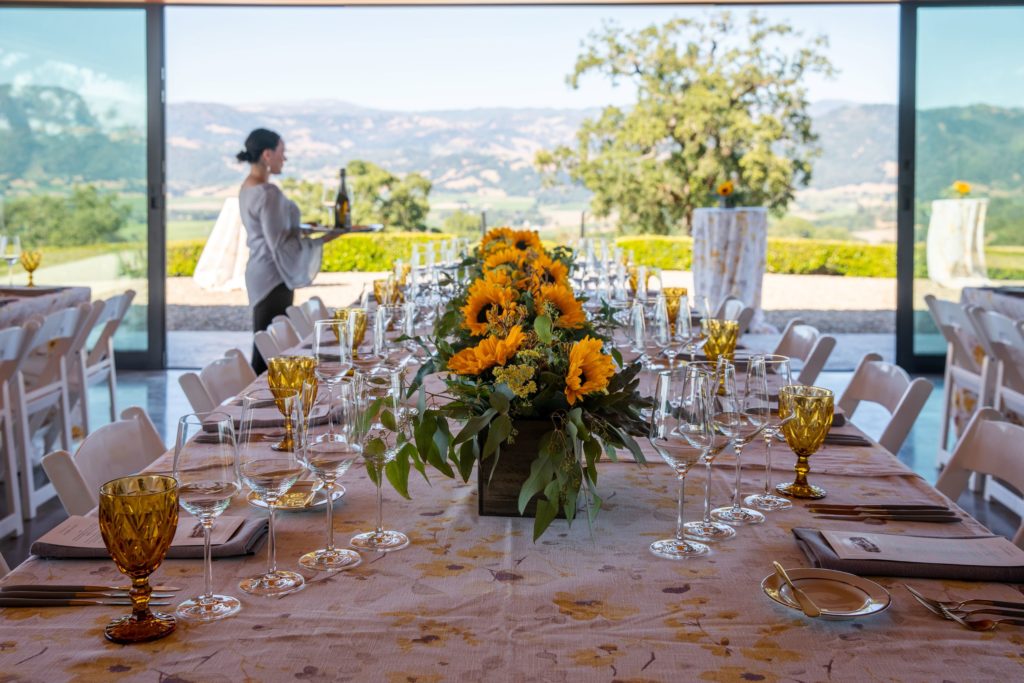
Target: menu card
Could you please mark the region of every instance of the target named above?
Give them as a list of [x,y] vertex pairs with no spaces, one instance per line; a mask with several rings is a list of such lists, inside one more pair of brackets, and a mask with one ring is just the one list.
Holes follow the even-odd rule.
[[1004,537],[949,538],[860,532],[821,531],[823,536],[841,560],[875,560],[969,566],[1008,567],[1024,567],[1024,552]]
[[[72,516],[39,539],[38,543],[60,546],[83,548],[104,549],[105,545],[102,538],[97,517]],[[171,546],[191,546],[204,544],[202,527],[191,518],[181,517]],[[211,546],[226,543],[245,520],[241,516],[222,516],[217,518],[211,534]]]

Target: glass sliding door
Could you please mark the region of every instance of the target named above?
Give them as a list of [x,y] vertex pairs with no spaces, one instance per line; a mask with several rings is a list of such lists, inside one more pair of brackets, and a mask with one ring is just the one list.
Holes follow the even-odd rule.
[[[0,233],[8,236],[8,246],[17,238],[22,249],[35,249],[42,253],[42,264],[35,277],[37,284],[59,286],[78,285],[91,287],[94,300],[132,289],[136,291],[134,304],[115,339],[115,347],[138,365],[147,364],[154,348],[162,348],[162,340],[151,338],[150,227],[153,211],[148,164],[150,117],[147,89],[147,67],[153,56],[147,53],[147,10],[143,9],[0,7],[0,204],[3,212]],[[25,284],[27,275],[16,266],[12,277],[15,285]]]
[[966,5],[916,8],[916,60],[913,223],[912,353],[918,367],[945,352],[945,342],[933,323],[923,299],[929,294],[954,301],[971,300],[975,293],[964,289],[1024,284],[1024,69],[1019,37],[1024,34],[1024,6],[982,6]]

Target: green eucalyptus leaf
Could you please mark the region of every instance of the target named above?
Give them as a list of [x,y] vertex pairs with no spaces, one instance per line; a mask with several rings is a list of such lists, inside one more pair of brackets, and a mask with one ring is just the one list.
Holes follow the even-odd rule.
[[381,422],[385,428],[393,432],[397,432],[398,428],[394,413],[390,410],[384,410],[381,414]]
[[533,540],[535,542],[540,538],[556,517],[558,512],[558,505],[542,498],[537,501],[536,515],[534,523]]
[[395,458],[385,466],[385,473],[393,488],[402,496],[407,499],[411,499],[408,490],[408,478],[410,470],[410,463],[408,457],[402,457],[400,452]]
[[493,408],[489,408],[482,414],[470,419],[459,433],[455,439],[454,444],[457,445],[475,436],[490,423],[492,419],[498,412]]
[[486,441],[481,456],[482,460],[486,459],[495,452],[500,445],[506,441],[511,432],[512,426],[511,420],[507,414],[501,414],[494,418],[489,426]]
[[477,458],[477,444],[476,440],[470,440],[463,443],[459,449],[458,470],[464,481],[467,481],[471,475]]
[[547,315],[540,315],[535,318],[534,325],[534,329],[540,341],[545,344],[550,344],[552,341],[552,319]]

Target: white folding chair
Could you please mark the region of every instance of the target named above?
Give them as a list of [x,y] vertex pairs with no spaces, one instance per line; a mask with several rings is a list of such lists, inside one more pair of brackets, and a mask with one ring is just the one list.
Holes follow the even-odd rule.
[[721,320],[736,320],[738,323],[740,336],[744,334],[748,331],[754,315],[754,309],[746,305],[743,301],[736,297],[731,296],[727,296],[720,304],[714,317]]
[[282,355],[283,351],[279,346],[275,338],[267,329],[263,331],[259,331],[254,334],[254,344],[258,352],[263,358],[265,362],[271,358],[277,356]]
[[300,305],[300,306],[309,320],[313,323],[330,317],[330,313],[320,297],[314,296]]
[[947,341],[947,351],[945,364],[943,402],[937,463],[941,469],[950,458],[949,439],[955,417],[957,392],[962,389],[975,393],[978,398],[971,414],[980,407],[990,405],[992,401],[991,394],[994,381],[995,365],[985,364],[983,359],[975,355],[975,347],[982,351],[974,326],[967,313],[960,304],[950,301],[941,300],[929,294],[924,297],[934,322]]
[[10,535],[19,536],[24,532],[18,485],[18,460],[16,456],[15,434],[16,428],[13,416],[11,393],[11,384],[28,350],[28,346],[38,330],[39,326],[38,321],[30,320],[24,326],[8,328],[0,331],[0,422],[3,432],[2,448],[4,457],[0,461],[0,472],[3,476],[3,492],[7,510],[0,518],[0,539]]
[[794,379],[798,384],[813,385],[826,363],[836,344],[835,338],[830,335],[822,335],[817,328],[806,324],[801,319],[794,319],[789,321],[777,346],[773,353],[802,361],[802,366]]
[[[1020,455],[1020,447],[1024,440],[1024,427],[1010,423],[997,411],[991,408],[982,408],[975,413],[953,451],[936,484],[936,488],[952,500],[956,501],[965,489],[972,473],[988,475],[1007,482],[1019,490],[1024,491],[1024,459]],[[1024,518],[1012,539],[1018,547],[1024,547]]]
[[83,436],[90,432],[90,423],[88,410],[87,387],[107,381],[109,391],[110,411],[110,421],[117,420],[117,409],[116,392],[117,388],[115,358],[113,338],[121,324],[136,294],[133,290],[128,290],[124,293],[110,298],[103,302],[96,302],[102,307],[91,326],[86,332],[88,338],[79,353],[72,379],[72,393],[80,396]]
[[282,352],[299,345],[302,341],[296,331],[287,318],[282,318],[271,323],[267,328],[267,332],[273,336],[278,347]]
[[299,306],[292,305],[286,308],[286,312],[287,318],[293,326],[299,336],[304,338],[311,334],[313,329],[313,323],[309,318],[303,308]]
[[[1018,322],[1002,314],[971,305],[966,311],[974,324],[976,335],[985,353],[983,364],[983,377],[988,371],[987,364],[994,367],[992,378],[992,406],[1005,415],[1012,412],[1024,419],[1024,322]],[[1024,516],[1024,500],[1019,493],[1011,490],[998,481],[987,480],[984,490],[986,500],[994,498],[1019,514]]]
[[53,451],[42,458],[42,465],[68,515],[84,515],[98,505],[98,490],[102,484],[112,479],[140,472],[167,451],[151,420],[142,408],[130,407],[121,414],[122,420],[98,428],[85,439],[73,457],[67,450]]
[[847,418],[852,418],[859,404],[865,401],[882,405],[890,414],[890,419],[878,440],[881,445],[894,455],[898,453],[933,389],[932,384],[921,377],[912,381],[907,373],[900,367],[882,361],[880,354],[868,353],[860,361],[849,384],[836,404],[846,414]]
[[195,413],[207,413],[228,398],[236,396],[256,379],[256,375],[242,352],[237,349],[231,349],[226,352],[224,357],[216,360],[206,366],[198,373],[186,373],[179,378],[179,383],[182,387]]
[[22,514],[25,519],[34,519],[38,506],[55,496],[54,487],[48,482],[37,488],[33,471],[36,460],[32,447],[33,437],[39,429],[46,427],[43,452],[48,451],[58,437],[63,448],[69,450],[71,442],[69,366],[84,342],[84,331],[97,311],[93,305],[84,303],[46,316],[28,347],[27,354],[13,383],[12,402],[18,422],[18,464],[20,473]]
[[11,571],[5,559],[0,552],[0,579],[7,575]]

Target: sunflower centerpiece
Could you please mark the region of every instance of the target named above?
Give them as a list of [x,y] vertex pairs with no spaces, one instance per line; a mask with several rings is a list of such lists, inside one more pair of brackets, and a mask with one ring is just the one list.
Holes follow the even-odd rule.
[[[605,340],[589,320],[570,284],[571,250],[561,247],[546,251],[535,231],[499,228],[489,231],[463,265],[470,272],[469,282],[449,303],[434,325],[432,342],[437,351],[419,370],[409,395],[419,394],[419,409],[412,420],[411,448],[402,448],[388,475],[402,495],[407,495],[407,478],[412,466],[425,475],[425,463],[447,475],[469,479],[477,461],[481,514],[535,515],[534,538],[538,538],[558,515],[573,521],[581,500],[591,520],[602,504],[595,488],[598,461],[605,455],[614,460],[617,450],[628,449],[639,463],[644,459],[634,437],[646,432],[640,409],[645,405],[637,392],[639,366],[624,367],[618,351],[605,352]],[[447,389],[427,406],[424,378],[439,371]]]

